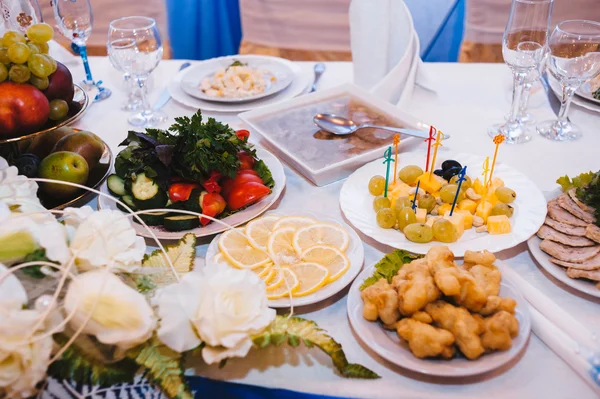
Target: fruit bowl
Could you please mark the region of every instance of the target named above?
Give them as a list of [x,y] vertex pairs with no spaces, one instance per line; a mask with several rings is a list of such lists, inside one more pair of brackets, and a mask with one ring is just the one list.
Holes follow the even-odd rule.
[[[48,122],[45,129],[17,137],[5,139],[0,139],[0,145],[10,143],[16,143],[24,140],[28,140],[40,135],[47,133],[63,126],[71,124],[80,119],[83,114],[89,105],[89,98],[85,90],[76,84],[74,84],[74,95],[72,105],[78,104],[78,110],[66,119],[59,122],[54,125],[49,126],[51,121]],[[112,160],[112,153],[111,158]]]

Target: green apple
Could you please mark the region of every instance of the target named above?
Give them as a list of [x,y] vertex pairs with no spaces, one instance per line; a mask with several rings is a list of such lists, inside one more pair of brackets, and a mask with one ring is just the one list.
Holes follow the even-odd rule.
[[[61,151],[50,154],[42,160],[39,169],[39,177],[43,178],[64,181],[84,185],[87,181],[89,173],[89,168],[86,160],[80,155],[76,153],[67,151]],[[76,187],[53,183],[41,183],[41,189],[48,195],[57,198],[68,198],[73,196],[80,189]]]

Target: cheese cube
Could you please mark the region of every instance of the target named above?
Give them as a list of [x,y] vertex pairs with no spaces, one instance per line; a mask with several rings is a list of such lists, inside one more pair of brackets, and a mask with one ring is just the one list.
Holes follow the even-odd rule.
[[416,210],[416,222],[419,223],[426,223],[427,215],[427,211],[426,209],[418,208]]
[[492,180],[491,184],[490,189],[491,192],[495,192],[495,190],[499,187],[503,187],[504,185],[504,181],[501,179],[497,177],[494,177]]
[[482,182],[479,178],[476,178],[472,185],[473,190],[478,194],[481,195],[485,194],[484,193],[484,186]]
[[492,205],[493,206],[494,206],[499,203],[500,203],[499,199],[496,197],[495,193],[494,193],[490,191],[489,195],[486,197],[486,201],[490,202]]
[[426,223],[425,224],[431,227],[432,227],[434,222],[442,217],[438,216],[430,216],[426,221]]
[[[468,230],[472,228],[473,220],[473,216],[469,211],[463,210],[459,210],[455,209],[453,215],[459,214],[463,216],[464,228],[464,230]],[[450,212],[446,212],[443,217],[450,216]]]
[[452,205],[447,203],[443,203],[445,204],[440,205],[438,209],[438,214],[441,216],[445,215],[445,214],[451,210]]
[[493,207],[492,203],[485,201],[481,201],[483,202],[480,202],[476,209],[475,215],[481,217],[484,221],[485,224],[490,214]]
[[424,190],[429,193],[434,193],[440,190],[443,184],[436,178],[437,176],[432,174],[431,179],[428,172],[418,177],[417,181],[420,181],[420,188]]
[[505,215],[497,215],[495,216],[488,216],[487,223],[488,233],[493,235],[502,234],[506,234],[511,232],[511,226],[509,218]]
[[476,210],[477,204],[475,201],[468,199],[464,199],[458,203],[458,209],[461,210],[465,210],[471,213],[472,214],[474,214]]
[[454,212],[452,216],[450,216],[449,213],[443,217],[446,219],[450,221],[456,228],[458,233],[458,240],[463,235],[464,231],[464,215],[460,214],[461,213]]

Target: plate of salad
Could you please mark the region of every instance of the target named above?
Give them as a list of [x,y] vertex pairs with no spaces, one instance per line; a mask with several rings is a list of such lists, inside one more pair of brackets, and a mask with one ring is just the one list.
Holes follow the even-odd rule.
[[152,232],[158,239],[179,239],[184,233],[192,233],[199,237],[215,234],[227,230],[226,225],[183,212],[197,212],[218,219],[231,226],[236,226],[245,223],[266,211],[280,196],[285,185],[285,176],[282,164],[274,155],[264,149],[256,148],[248,141],[249,133],[246,129],[237,131],[211,117],[204,121],[200,111],[191,117],[175,118],[175,123],[166,130],[148,129],[143,133],[131,131],[120,145],[124,147],[115,158],[114,173],[109,176],[101,191],[109,196],[99,196],[98,208],[127,210],[112,198],[118,199],[134,211],[145,211],[140,216],[149,227],[151,232],[139,223],[134,223],[137,234],[144,237],[152,237]]

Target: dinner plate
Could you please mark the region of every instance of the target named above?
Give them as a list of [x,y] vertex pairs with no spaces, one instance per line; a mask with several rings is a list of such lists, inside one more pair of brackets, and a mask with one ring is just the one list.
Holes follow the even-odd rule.
[[[492,235],[485,233],[476,233],[475,228],[468,229],[457,242],[446,244],[457,257],[463,257],[466,250],[478,251],[485,250],[495,253],[515,246],[529,239],[543,223],[546,215],[546,201],[542,193],[530,179],[515,169],[503,163],[497,162],[493,175],[502,179],[507,187],[516,191],[517,197],[512,205],[515,209],[511,218],[512,232],[508,234]],[[347,219],[364,234],[382,243],[395,248],[401,248],[416,253],[424,254],[433,246],[441,244],[435,241],[424,244],[411,242],[405,238],[404,234],[394,229],[384,229],[378,226],[372,204],[374,198],[368,191],[369,180],[376,175],[385,175],[385,164],[379,159],[363,166],[351,175],[343,185],[340,196],[340,206]],[[485,157],[468,154],[454,153],[450,155],[445,152],[438,154],[439,164],[448,159],[453,159],[467,166],[467,175],[474,179],[481,176]],[[398,170],[407,165],[422,165],[426,157],[425,153],[417,152],[399,153]]]
[[[539,246],[542,240],[534,234],[527,242],[530,251],[533,256],[541,267],[558,280],[567,285],[581,292],[594,297],[600,298],[600,290],[596,288],[594,283],[588,280],[582,279],[573,279],[567,276],[566,272],[567,268],[558,265],[550,261],[550,256],[541,250]],[[547,193],[546,198],[549,200],[554,198],[561,194],[563,190],[557,189]]]
[[195,109],[201,109],[205,111],[232,113],[237,113],[246,111],[260,107],[273,104],[296,97],[304,92],[312,81],[313,77],[311,73],[305,72],[297,65],[285,60],[281,60],[290,68],[294,75],[292,82],[286,88],[275,94],[249,102],[227,103],[223,103],[212,101],[208,101],[193,97],[187,94],[181,87],[181,81],[183,77],[187,72],[187,68],[180,72],[170,81],[167,87],[173,99],[183,105]]
[[476,360],[469,360],[463,357],[456,357],[450,360],[432,359],[419,359],[411,353],[406,342],[398,337],[395,331],[384,330],[379,323],[367,321],[363,316],[363,303],[359,287],[365,279],[371,276],[375,268],[375,263],[361,272],[355,280],[350,289],[347,302],[347,310],[350,323],[356,334],[363,342],[367,346],[383,358],[405,369],[428,375],[444,377],[464,377],[483,374],[503,366],[516,358],[526,345],[529,336],[531,332],[531,319],[527,303],[524,298],[517,289],[517,285],[504,276],[502,278],[500,296],[513,298],[517,303],[515,316],[519,322],[519,333],[512,342],[512,348],[507,351],[486,354]]
[[592,92],[591,83],[588,81],[583,84],[575,93],[577,95],[590,102],[600,105],[600,100],[597,99],[593,97]]
[[[253,219],[264,212],[279,198],[286,184],[286,179],[283,166],[279,160],[271,153],[261,148],[256,148],[256,153],[258,158],[264,161],[271,171],[275,184],[271,194],[243,210],[221,219],[224,222],[232,226],[237,226]],[[166,230],[160,226],[150,226],[151,231],[155,234],[158,239],[165,239],[174,240],[179,239],[184,235],[188,233],[192,233],[197,237],[203,237],[219,233],[224,231],[228,228],[218,223],[212,222],[206,226],[184,231],[172,232]],[[98,203],[98,209],[118,209],[108,190],[106,182],[101,188],[101,192],[109,196],[99,196]],[[151,234],[145,227],[138,223],[134,222],[133,225],[137,235],[148,238],[152,238]]]
[[[306,296],[292,298],[294,306],[304,306],[320,302],[336,294],[345,288],[348,284],[352,282],[362,268],[364,260],[364,250],[362,242],[360,238],[353,229],[346,224],[336,219],[326,216],[308,212],[296,212],[289,214],[285,214],[282,212],[272,211],[265,214],[276,216],[308,216],[321,222],[332,223],[342,226],[350,236],[350,243],[345,253],[350,261],[350,267],[341,277],[313,293]],[[220,234],[213,239],[207,250],[206,257],[206,265],[219,252],[218,243]],[[270,307],[277,308],[290,308],[290,301],[289,297],[286,297],[268,301]]]
[[[595,112],[600,112],[600,104],[597,105],[597,102],[587,98],[583,96],[573,96],[572,101],[576,105],[588,110]],[[557,97],[558,99],[562,99],[562,89],[560,83],[555,79],[549,76],[548,80],[550,87]]]
[[[201,62],[185,70],[181,80],[181,87],[188,95],[202,100],[223,103],[239,103],[251,101],[273,95],[283,90],[290,85],[296,75],[290,66],[290,62],[281,58],[252,55],[240,55],[215,58]],[[264,77],[266,81],[265,91],[261,93],[257,93],[249,96],[236,98],[226,97],[218,97],[207,95],[200,87],[202,81],[206,78],[212,78],[218,70],[228,68],[235,60],[244,63],[249,67],[261,70],[265,72]]]

